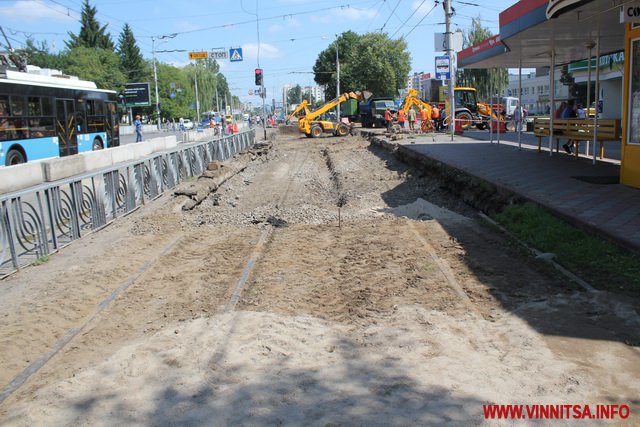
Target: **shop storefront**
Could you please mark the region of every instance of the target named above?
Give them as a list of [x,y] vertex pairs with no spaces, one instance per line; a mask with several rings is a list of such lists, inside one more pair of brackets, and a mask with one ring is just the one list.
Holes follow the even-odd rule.
[[627,24],[625,40],[625,56],[624,81],[622,145],[621,178],[621,183],[635,187],[640,188],[640,24]]

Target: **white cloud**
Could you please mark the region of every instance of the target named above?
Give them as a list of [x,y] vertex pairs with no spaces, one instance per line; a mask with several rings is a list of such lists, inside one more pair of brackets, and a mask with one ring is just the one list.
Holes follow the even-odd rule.
[[175,23],[175,27],[177,31],[177,32],[181,32],[197,30],[202,28],[202,24],[195,24],[187,20],[180,20]]
[[338,22],[351,22],[364,20],[365,21],[370,20],[379,14],[378,10],[356,8],[354,7],[345,6],[338,9],[333,9],[328,13],[311,16],[310,20],[315,23],[328,24]]
[[277,24],[273,24],[275,25],[271,25],[268,29],[269,32],[273,33],[277,33],[282,31],[285,29],[284,26]]
[[294,18],[290,16],[286,16],[281,23],[277,23],[272,25],[267,30],[272,33],[277,33],[289,30],[300,28],[302,24],[299,20]]
[[378,12],[377,10],[367,9],[362,9],[350,7],[345,7],[333,12],[339,17],[349,21],[368,20],[372,19],[373,17],[377,16]]
[[23,19],[29,21],[34,21],[43,19],[59,21],[76,21],[80,19],[76,12],[69,10],[65,7],[58,5],[37,0],[33,2],[29,1],[16,1],[14,4],[0,7],[0,16],[7,18],[14,18]]
[[[282,53],[279,49],[272,45],[265,43],[260,43],[260,59],[273,59],[277,58],[282,57]],[[242,45],[244,60],[253,60],[257,58],[258,45],[249,43]]]

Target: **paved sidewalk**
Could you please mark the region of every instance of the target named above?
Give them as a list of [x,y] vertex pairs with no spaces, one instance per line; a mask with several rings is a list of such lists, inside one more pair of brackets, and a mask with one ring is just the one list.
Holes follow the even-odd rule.
[[436,160],[508,189],[524,197],[534,201],[594,231],[635,251],[640,252],[640,190],[619,184],[599,184],[586,182],[574,177],[586,177],[596,180],[608,181],[619,176],[619,162],[597,162],[594,166],[591,159],[583,158],[577,159],[564,153],[549,155],[548,151],[539,152],[533,147],[524,145],[520,151],[516,143],[502,141],[498,144],[457,135],[452,143],[450,135],[435,134],[397,141],[408,148]]

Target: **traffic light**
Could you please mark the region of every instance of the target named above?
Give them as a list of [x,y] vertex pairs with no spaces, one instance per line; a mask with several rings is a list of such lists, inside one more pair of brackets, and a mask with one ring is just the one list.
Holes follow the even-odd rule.
[[255,71],[255,85],[258,86],[262,86],[263,84],[263,76],[262,69],[258,68],[256,68]]

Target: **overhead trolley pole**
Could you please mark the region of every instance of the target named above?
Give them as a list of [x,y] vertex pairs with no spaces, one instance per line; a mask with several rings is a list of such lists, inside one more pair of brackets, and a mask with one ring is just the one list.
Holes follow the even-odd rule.
[[454,52],[453,47],[453,35],[451,31],[451,19],[452,15],[451,0],[444,0],[443,5],[445,13],[445,26],[446,48],[446,54],[449,59],[449,68],[450,76],[448,86],[448,95],[450,100],[449,105],[450,125],[451,139],[453,142],[455,131],[455,95],[454,91],[455,85],[455,77],[454,60],[453,56]]

